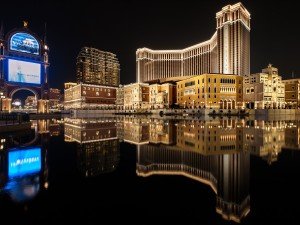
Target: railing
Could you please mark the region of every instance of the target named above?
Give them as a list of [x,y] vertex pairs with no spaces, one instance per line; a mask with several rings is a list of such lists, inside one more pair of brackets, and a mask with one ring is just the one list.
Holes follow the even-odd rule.
[[19,124],[23,123],[28,122],[30,121],[29,114],[23,113],[0,113],[0,126],[10,125]]

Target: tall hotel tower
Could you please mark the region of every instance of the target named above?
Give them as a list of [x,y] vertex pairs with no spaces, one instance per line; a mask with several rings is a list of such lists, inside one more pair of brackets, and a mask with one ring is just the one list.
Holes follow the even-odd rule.
[[228,5],[222,8],[222,10],[216,14],[216,20],[217,24],[216,31],[213,35],[210,40],[179,50],[153,50],[146,48],[141,48],[136,51],[136,60],[137,82],[145,82],[160,79],[175,79],[184,76],[192,76],[207,73],[216,73],[229,74],[246,75],[250,75],[250,14],[241,2],[233,5]]
[[118,60],[115,54],[109,52],[105,52],[94,48],[87,47],[83,47],[77,57],[76,66],[77,79],[77,83],[81,83],[98,85],[113,86],[119,86],[120,82],[120,65]]

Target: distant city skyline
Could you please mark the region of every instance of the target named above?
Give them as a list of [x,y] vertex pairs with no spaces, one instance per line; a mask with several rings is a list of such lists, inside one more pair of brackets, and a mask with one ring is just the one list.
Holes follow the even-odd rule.
[[[15,6],[17,2],[2,2],[1,7],[8,10],[1,11],[0,19],[4,25],[5,33],[17,27],[22,27],[22,21],[27,19],[29,29],[43,37],[44,32],[44,23],[47,22],[47,40],[50,50],[50,61],[51,65],[49,78],[51,87],[63,88],[63,83],[69,81],[76,81],[76,57],[83,46],[94,47],[104,51],[109,51],[115,53],[120,63],[120,76],[122,84],[135,82],[136,72],[135,52],[138,48],[147,47],[155,49],[178,49],[207,40],[215,30],[216,22],[210,19],[215,17],[216,12],[228,4],[233,4],[240,1],[206,1],[196,2],[187,0],[182,3],[168,1],[160,2],[153,0],[145,5],[139,1],[121,1],[103,2],[101,7],[95,4],[74,5],[69,1],[63,3],[48,1],[37,2],[29,0],[19,8]],[[270,62],[279,69],[279,73],[284,79],[289,78],[300,76],[300,69],[296,55],[300,46],[299,40],[300,32],[295,28],[297,24],[297,8],[292,4],[279,5],[269,1],[247,1],[241,1],[251,14],[251,73],[257,73]]]

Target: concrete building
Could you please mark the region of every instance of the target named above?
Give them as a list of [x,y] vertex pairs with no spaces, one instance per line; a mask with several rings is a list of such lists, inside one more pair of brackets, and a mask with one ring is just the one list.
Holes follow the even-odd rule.
[[116,108],[120,110],[124,109],[124,87],[123,85],[119,85],[119,86],[116,90]]
[[169,83],[166,83],[162,84],[151,84],[149,87],[149,100],[150,108],[152,109],[156,109],[169,108],[173,106],[176,102],[176,85]]
[[286,107],[289,108],[293,108],[295,109],[300,107],[300,79],[290,79],[286,80],[282,80],[285,86],[285,97]]
[[62,100],[63,98],[60,90],[58,89],[50,88],[49,93],[49,105],[50,109],[61,109],[62,107]]
[[124,109],[127,110],[145,110],[149,109],[149,84],[143,83],[134,83],[132,84],[124,85]]
[[116,94],[116,87],[112,87],[96,85],[84,84],[77,84],[76,86],[72,86],[65,90],[64,97],[64,108],[67,109],[111,109],[115,108]]
[[113,86],[118,87],[120,83],[120,65],[117,58],[115,54],[109,52],[105,52],[94,48],[87,47],[83,47],[80,52],[77,58],[76,66],[77,78],[77,83],[84,83],[89,84],[109,86]]
[[268,67],[262,70],[262,73],[251,74],[244,77],[244,85],[243,89],[244,95],[244,102],[247,108],[253,109],[257,109],[272,108],[272,109],[283,108],[285,107],[285,86],[282,81],[282,77],[278,73],[278,69],[269,64]]
[[209,40],[183,49],[175,50],[154,50],[147,48],[141,48],[136,50],[136,82],[145,82],[162,78],[173,78],[185,76],[193,76],[206,73],[215,73],[243,75],[250,75],[250,14],[241,2],[233,5],[228,5],[222,8],[216,15],[216,31]]
[[182,108],[198,109],[202,108],[217,109],[235,109],[242,108],[243,104],[243,95],[242,91],[243,81],[243,77],[238,75],[218,74],[203,74],[177,82],[177,104]]

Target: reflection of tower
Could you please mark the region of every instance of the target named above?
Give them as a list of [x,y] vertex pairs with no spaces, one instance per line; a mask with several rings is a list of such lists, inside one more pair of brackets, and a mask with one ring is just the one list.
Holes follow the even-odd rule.
[[250,160],[250,154],[247,152],[242,152],[238,154],[232,154],[220,155],[218,161],[219,161],[218,170],[218,189],[217,204],[216,208],[217,212],[221,214],[224,219],[240,222],[240,219],[247,215],[250,210],[249,180]]
[[113,140],[100,141],[94,142],[81,144],[77,143],[77,148],[78,166],[81,174],[87,177],[96,176],[103,173],[107,173],[111,172],[115,170],[119,162],[119,142],[118,138]]
[[73,141],[77,142],[77,150],[78,166],[81,173],[82,174],[87,177],[91,176],[95,176],[104,173],[111,172],[116,169],[119,161],[119,140],[117,137],[116,127],[116,123],[113,119],[109,118],[91,119],[75,119],[67,118],[64,125],[65,135],[65,140],[69,141]]
[[[146,177],[152,175],[181,175],[203,183],[209,185],[216,194],[217,201],[216,210],[225,219],[239,222],[250,210],[249,181],[250,158],[249,153],[242,150],[242,121],[228,120],[215,121],[203,123],[203,121],[182,121],[177,124],[177,145],[168,145],[146,144],[137,146],[137,166],[136,171],[139,176]],[[214,136],[218,136],[215,141]]]

